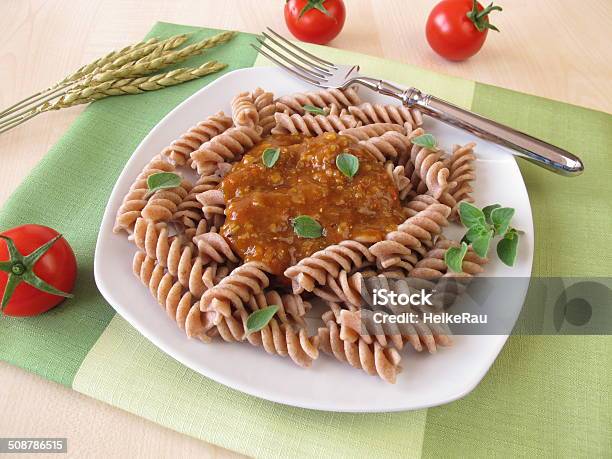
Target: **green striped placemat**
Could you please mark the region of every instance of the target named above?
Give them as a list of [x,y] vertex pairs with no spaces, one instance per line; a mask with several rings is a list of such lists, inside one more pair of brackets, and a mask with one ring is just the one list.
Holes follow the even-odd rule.
[[[173,107],[221,74],[215,75],[153,93],[102,100],[91,105],[43,159],[0,211],[0,230],[30,221],[51,226],[61,231],[76,250],[80,272],[74,299],[35,319],[0,318],[0,358],[50,379],[176,430],[252,456],[274,457],[299,456],[347,457],[500,456],[612,456],[612,336],[512,337],[482,383],[464,399],[445,406],[412,412],[381,414],[352,414],[326,413],[288,407],[248,396],[204,378],[161,352],[116,314],[97,291],[93,277],[94,247],[103,211],[115,181],[131,153],[146,134]],[[525,162],[520,165],[530,196],[535,223],[536,249],[533,273],[538,276],[610,276],[612,256],[608,241],[612,218],[610,200],[612,193],[612,115],[439,74],[407,65],[324,47],[316,47],[317,54],[334,61],[361,64],[364,74],[386,78],[417,87],[582,155],[587,170],[580,178],[561,178]],[[230,64],[225,72],[256,65],[267,65],[248,45],[253,35],[241,34],[232,42],[188,63],[195,64],[214,58]],[[217,31],[158,22],[149,34],[162,37],[192,31],[196,40]]]

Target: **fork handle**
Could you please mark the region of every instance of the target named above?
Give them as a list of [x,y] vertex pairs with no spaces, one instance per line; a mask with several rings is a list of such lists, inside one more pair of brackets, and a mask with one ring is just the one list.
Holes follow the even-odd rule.
[[559,174],[567,176],[575,176],[581,174],[584,169],[583,163],[578,157],[567,151],[541,140],[457,106],[431,95],[425,94],[414,88],[403,90],[385,81],[359,77],[357,81],[382,94],[400,99],[402,103],[410,108],[417,108],[424,113],[443,122],[463,129],[481,138],[512,150],[513,154]]

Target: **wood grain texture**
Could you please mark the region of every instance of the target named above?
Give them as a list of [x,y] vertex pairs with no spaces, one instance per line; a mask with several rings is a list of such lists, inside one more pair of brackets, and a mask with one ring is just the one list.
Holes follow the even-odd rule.
[[[348,0],[348,16],[344,31],[331,45],[340,48],[388,58],[458,76],[612,113],[612,53],[609,46],[612,27],[612,2],[608,0],[573,2],[562,0],[505,0],[503,13],[497,14],[494,21],[502,33],[491,33],[483,50],[473,58],[463,63],[448,63],[430,50],[424,37],[424,23],[434,2],[426,0]],[[266,25],[287,34],[282,15],[283,2],[279,0],[184,0],[177,2],[162,0],[2,0],[0,8],[0,107],[4,107],[57,81],[70,71],[109,51],[139,40],[157,20],[259,33]],[[176,456],[230,457],[234,454],[169,430],[36,377],[0,362],[0,378],[3,387],[0,396],[0,432],[8,435],[33,436],[56,435],[69,437],[69,448],[75,457],[165,457]],[[0,205],[83,109],[74,108],[44,115],[0,137]]]

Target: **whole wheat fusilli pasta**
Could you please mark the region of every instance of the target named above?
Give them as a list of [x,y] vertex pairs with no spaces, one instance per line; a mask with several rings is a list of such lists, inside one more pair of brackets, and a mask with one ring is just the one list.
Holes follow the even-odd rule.
[[276,112],[276,106],[273,93],[264,91],[262,88],[256,88],[253,94],[253,102],[258,112],[259,122],[259,126],[262,130],[262,136],[268,136],[275,124],[274,116]]
[[[415,277],[430,279],[435,279],[447,274],[452,275],[456,275],[451,270],[450,273],[444,260],[444,256],[447,249],[451,247],[460,247],[459,242],[453,240],[440,238],[436,243],[434,247],[426,253],[425,257],[417,263],[409,275]],[[464,258],[462,267],[463,275],[467,274],[472,276],[484,272],[482,266],[489,261],[485,258],[480,258],[470,246]]]
[[385,240],[375,244],[370,248],[370,252],[375,256],[378,262],[384,268],[399,264],[403,261],[413,265],[418,261],[414,253],[424,244],[433,244],[434,237],[441,233],[443,227],[448,225],[447,217],[450,213],[450,208],[442,204],[435,203],[429,205],[423,210],[410,217],[394,231],[387,234]]
[[167,161],[164,160],[161,155],[157,155],[146,165],[135,181],[131,186],[129,191],[124,198],[122,204],[119,209],[117,215],[114,228],[114,232],[126,231],[131,232],[134,224],[141,214],[148,201],[147,195],[148,191],[147,178],[151,175],[162,172],[175,172],[175,166]]
[[259,121],[259,114],[257,108],[254,103],[254,99],[252,93],[248,92],[242,92],[234,97],[231,102],[232,112],[232,118],[235,126],[238,127],[242,126],[254,129],[258,127]]
[[291,114],[296,113],[301,115],[305,114],[304,105],[311,105],[320,108],[330,107],[334,105],[339,108],[345,108],[352,105],[358,105],[361,101],[357,93],[352,87],[346,90],[330,89],[302,93],[298,93],[288,96],[283,96],[277,99],[276,105],[277,111]]
[[445,165],[449,168],[450,174],[448,180],[456,185],[449,191],[445,191],[439,198],[441,202],[451,207],[451,218],[455,220],[458,216],[458,203],[461,201],[473,202],[474,200],[471,194],[473,189],[470,183],[476,178],[474,163],[476,158],[473,152],[475,145],[474,143],[470,143],[463,146],[455,146],[450,157],[444,160]]
[[194,297],[199,297],[208,287],[204,281],[204,264],[202,258],[196,255],[194,244],[184,240],[182,236],[170,237],[167,224],[151,222],[141,218],[136,221],[134,232],[134,241],[137,247],[143,251],[150,258],[155,261],[177,279],[182,286],[188,289]]
[[293,287],[294,293],[300,293],[304,291],[313,291],[316,285],[325,285],[328,273],[337,278],[340,270],[351,271],[352,269],[361,267],[364,263],[374,261],[374,257],[366,246],[356,241],[343,241],[338,244],[332,245],[305,258],[285,271],[284,275],[293,281]]
[[433,197],[438,198],[446,191],[457,184],[447,181],[450,174],[449,169],[445,166],[440,152],[415,145],[414,144],[411,151],[411,162],[413,163],[415,170],[413,177],[417,176],[421,182],[421,186],[417,185],[417,192],[429,191]]
[[189,290],[185,291],[183,285],[173,276],[169,272],[164,272],[164,268],[152,258],[148,257],[145,253],[138,251],[134,257],[133,264],[133,272],[150,291],[153,296],[166,312],[170,318],[174,320],[181,329],[185,330],[185,323],[188,313],[192,306],[193,297]]
[[338,115],[318,115],[314,116],[309,114],[302,115],[296,114],[291,115],[283,113],[277,113],[274,115],[275,121],[275,126],[270,133],[275,134],[289,134],[320,135],[326,132],[336,132],[357,126],[355,118],[350,115],[336,116]]
[[197,200],[201,205],[201,208],[205,219],[214,227],[219,228],[225,220],[225,201],[223,191],[218,189],[211,189],[201,193],[196,196]]
[[390,123],[377,123],[341,130],[340,135],[345,135],[354,138],[355,140],[362,141],[370,139],[374,137],[379,137],[386,133],[393,131],[405,134],[405,127]]
[[423,122],[421,113],[415,109],[410,109],[404,106],[388,105],[365,103],[355,106],[349,106],[346,110],[364,125],[378,123],[391,123],[399,125],[404,125],[408,122],[412,130],[421,126]]
[[406,308],[402,308],[401,312],[414,314],[411,322],[398,324],[386,322],[379,324],[373,320],[374,311],[364,309],[352,311],[342,310],[338,321],[341,327],[341,338],[350,341],[363,340],[369,344],[377,342],[384,347],[391,346],[401,351],[405,344],[410,344],[416,351],[420,352],[425,348],[431,353],[435,353],[439,346],[449,346],[452,342],[448,329],[438,324],[432,323],[426,323],[419,319],[417,313]]
[[333,310],[339,311],[338,305],[330,304],[331,310],[325,313],[323,317],[325,327],[319,328],[318,332],[320,349],[340,361],[347,362],[352,366],[362,370],[371,375],[377,375],[384,380],[390,383],[395,383],[398,373],[402,370],[399,365],[401,358],[397,350],[391,347],[385,348],[377,342],[368,343],[359,337],[356,341],[342,340],[340,336],[340,329]]
[[191,153],[197,149],[204,143],[223,132],[232,126],[232,119],[221,112],[210,116],[201,122],[191,128],[169,146],[162,151],[162,155],[166,157],[178,165],[183,165],[188,162]]
[[207,191],[217,188],[222,179],[220,175],[214,174],[200,177],[194,185],[186,197],[178,204],[177,209],[172,218],[173,221],[180,224],[188,235],[194,232],[200,220],[205,217],[212,226],[221,226],[223,218],[218,218],[210,221],[210,216],[203,212],[202,206],[201,202],[197,199],[198,195]]
[[208,175],[216,173],[220,164],[229,161],[236,161],[246,151],[261,141],[261,137],[257,130],[244,126],[229,129],[223,133],[214,137],[209,141],[205,143],[197,150],[191,153],[191,158],[195,167],[200,175]]
[[267,273],[271,270],[265,265],[258,262],[248,262],[236,268],[216,286],[206,291],[201,299],[200,307],[202,311],[216,311],[218,315],[227,318],[231,316],[233,311],[241,311],[246,309],[245,305],[253,295],[260,293],[269,285],[269,279]]
[[156,222],[163,221],[168,222],[172,220],[174,215],[180,205],[189,193],[192,187],[191,183],[186,180],[182,180],[181,185],[175,188],[157,190],[153,193],[142,210],[142,217],[147,220]]

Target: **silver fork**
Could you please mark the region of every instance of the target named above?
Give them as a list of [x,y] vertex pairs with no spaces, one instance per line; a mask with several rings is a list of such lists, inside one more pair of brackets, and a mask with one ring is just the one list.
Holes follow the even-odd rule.
[[463,129],[481,138],[512,150],[512,154],[523,158],[549,170],[565,176],[575,176],[581,174],[584,169],[582,161],[576,156],[558,147],[464,109],[431,95],[423,93],[415,88],[402,88],[383,80],[359,76],[359,65],[338,65],[324,60],[292,43],[269,28],[262,34],[265,39],[257,37],[260,46],[252,45],[257,51],[296,77],[317,87],[329,89],[345,89],[354,84],[362,85],[381,94],[398,99],[409,108],[418,108],[421,112],[446,123]]

